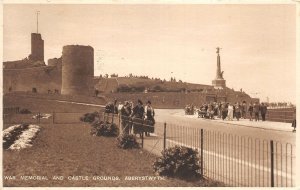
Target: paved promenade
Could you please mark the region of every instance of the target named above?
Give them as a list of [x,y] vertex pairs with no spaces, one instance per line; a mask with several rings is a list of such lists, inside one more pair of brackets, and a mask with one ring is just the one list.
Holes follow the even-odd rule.
[[[294,129],[290,126],[293,124],[289,123],[280,122],[266,121],[261,121],[263,120],[255,121],[251,121],[248,119],[240,119],[238,122],[235,118],[233,121],[223,120],[219,118],[216,118],[212,120],[208,119],[200,118],[199,119],[197,115],[182,115],[180,114],[183,117],[200,120],[222,123],[230,125],[235,125],[247,127],[257,128],[269,130],[284,131],[291,131]],[[179,116],[179,114],[177,115]]]
[[291,123],[276,122],[268,121],[257,121],[259,122],[253,121],[249,121],[249,119],[240,119],[239,121],[235,120],[231,121],[226,120],[216,119],[215,121],[217,122],[224,123],[232,125],[238,125],[248,127],[259,128],[268,130],[272,129],[270,130],[288,131],[292,131],[294,129],[291,127]]

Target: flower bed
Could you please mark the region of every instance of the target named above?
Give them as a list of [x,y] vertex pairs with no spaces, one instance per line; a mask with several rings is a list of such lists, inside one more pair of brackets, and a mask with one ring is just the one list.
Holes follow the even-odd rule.
[[46,114],[40,113],[42,114],[37,114],[32,117],[32,119],[49,119],[51,116],[51,114]]
[[40,127],[36,125],[22,124],[18,124],[20,125],[14,125],[8,128],[3,131],[3,148],[6,149],[14,150],[18,150],[32,146],[32,142],[35,137],[40,130]]

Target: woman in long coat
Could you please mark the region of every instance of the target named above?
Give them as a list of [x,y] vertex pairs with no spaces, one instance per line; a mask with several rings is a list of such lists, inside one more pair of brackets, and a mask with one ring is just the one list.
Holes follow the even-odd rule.
[[224,120],[227,116],[227,111],[228,113],[225,103],[222,103],[221,108],[222,120]]
[[237,119],[238,122],[241,117],[241,106],[237,103],[235,107],[235,116]]

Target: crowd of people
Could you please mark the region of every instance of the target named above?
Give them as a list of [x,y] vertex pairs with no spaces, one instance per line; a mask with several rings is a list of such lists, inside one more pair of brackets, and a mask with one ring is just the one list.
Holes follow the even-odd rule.
[[238,120],[243,119],[249,118],[250,121],[259,121],[260,119],[265,122],[267,110],[267,106],[263,103],[260,103],[256,102],[247,104],[245,101],[240,103],[238,102],[234,104],[232,103],[225,103],[227,102],[219,103],[214,102],[212,103],[205,103],[197,109],[195,106],[191,105],[187,105],[185,109],[186,113],[187,114],[191,114],[198,113],[198,117],[210,119],[220,118],[223,120],[227,119],[228,120],[232,121],[234,119]]
[[[227,120],[231,121],[235,119],[238,121],[241,119],[248,119],[251,121],[265,121],[268,107],[265,103],[260,103],[256,102],[252,103],[248,103],[244,102],[231,103],[227,102],[219,102],[205,103],[198,108],[192,104],[187,105],[185,108],[185,114],[192,115],[197,113],[199,117],[208,119],[212,119],[219,118],[223,120]],[[151,101],[147,101],[145,107],[141,100],[138,100],[135,106],[132,101],[126,101],[122,104],[116,100],[112,103],[109,103],[105,108],[105,113],[111,113],[120,115],[122,132],[128,134],[139,134],[141,135],[145,132],[146,137],[151,135],[149,134],[154,132],[155,118],[154,120],[155,112],[152,106]],[[296,118],[292,124],[293,129],[294,128],[293,132],[297,131],[296,130]]]
[[188,115],[194,115],[194,114],[196,110],[194,105],[193,104],[189,104],[185,106],[185,114]]
[[284,108],[291,107],[295,107],[295,105],[290,102],[271,102],[267,104],[269,105],[267,106],[274,108]]
[[114,103],[110,103],[106,105],[105,112],[106,113],[120,114],[121,121],[121,125],[123,133],[128,134],[132,133],[134,134],[138,134],[142,135],[145,132],[146,137],[151,135],[149,134],[154,132],[154,126],[155,122],[154,115],[155,117],[155,112],[152,106],[151,101],[147,101],[146,105],[144,106],[142,101],[138,100],[136,105],[134,107],[133,102],[129,101],[125,101],[123,105],[122,103],[117,104],[117,100],[115,100]]

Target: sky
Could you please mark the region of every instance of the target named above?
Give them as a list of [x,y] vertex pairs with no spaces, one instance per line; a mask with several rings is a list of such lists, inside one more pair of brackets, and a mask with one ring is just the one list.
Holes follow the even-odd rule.
[[22,59],[30,55],[30,33],[36,32],[36,11],[40,11],[39,18],[39,29],[45,44],[45,61],[51,58],[62,56],[62,46],[75,44],[92,46],[94,50],[95,76],[116,73],[122,76],[132,73],[136,75],[146,75],[168,80],[172,77],[188,82],[210,85],[216,74],[217,58],[216,47],[220,47],[221,65],[227,87],[237,90],[241,88],[252,97],[259,97],[264,102],[268,96],[270,101],[281,101],[296,102],[296,6],[292,4],[280,5],[231,5],[227,4],[221,5],[188,4],[126,5],[99,4],[95,5],[74,5],[68,4],[62,5],[28,4],[24,5],[16,4],[4,4],[3,9],[3,61],[10,61]]

